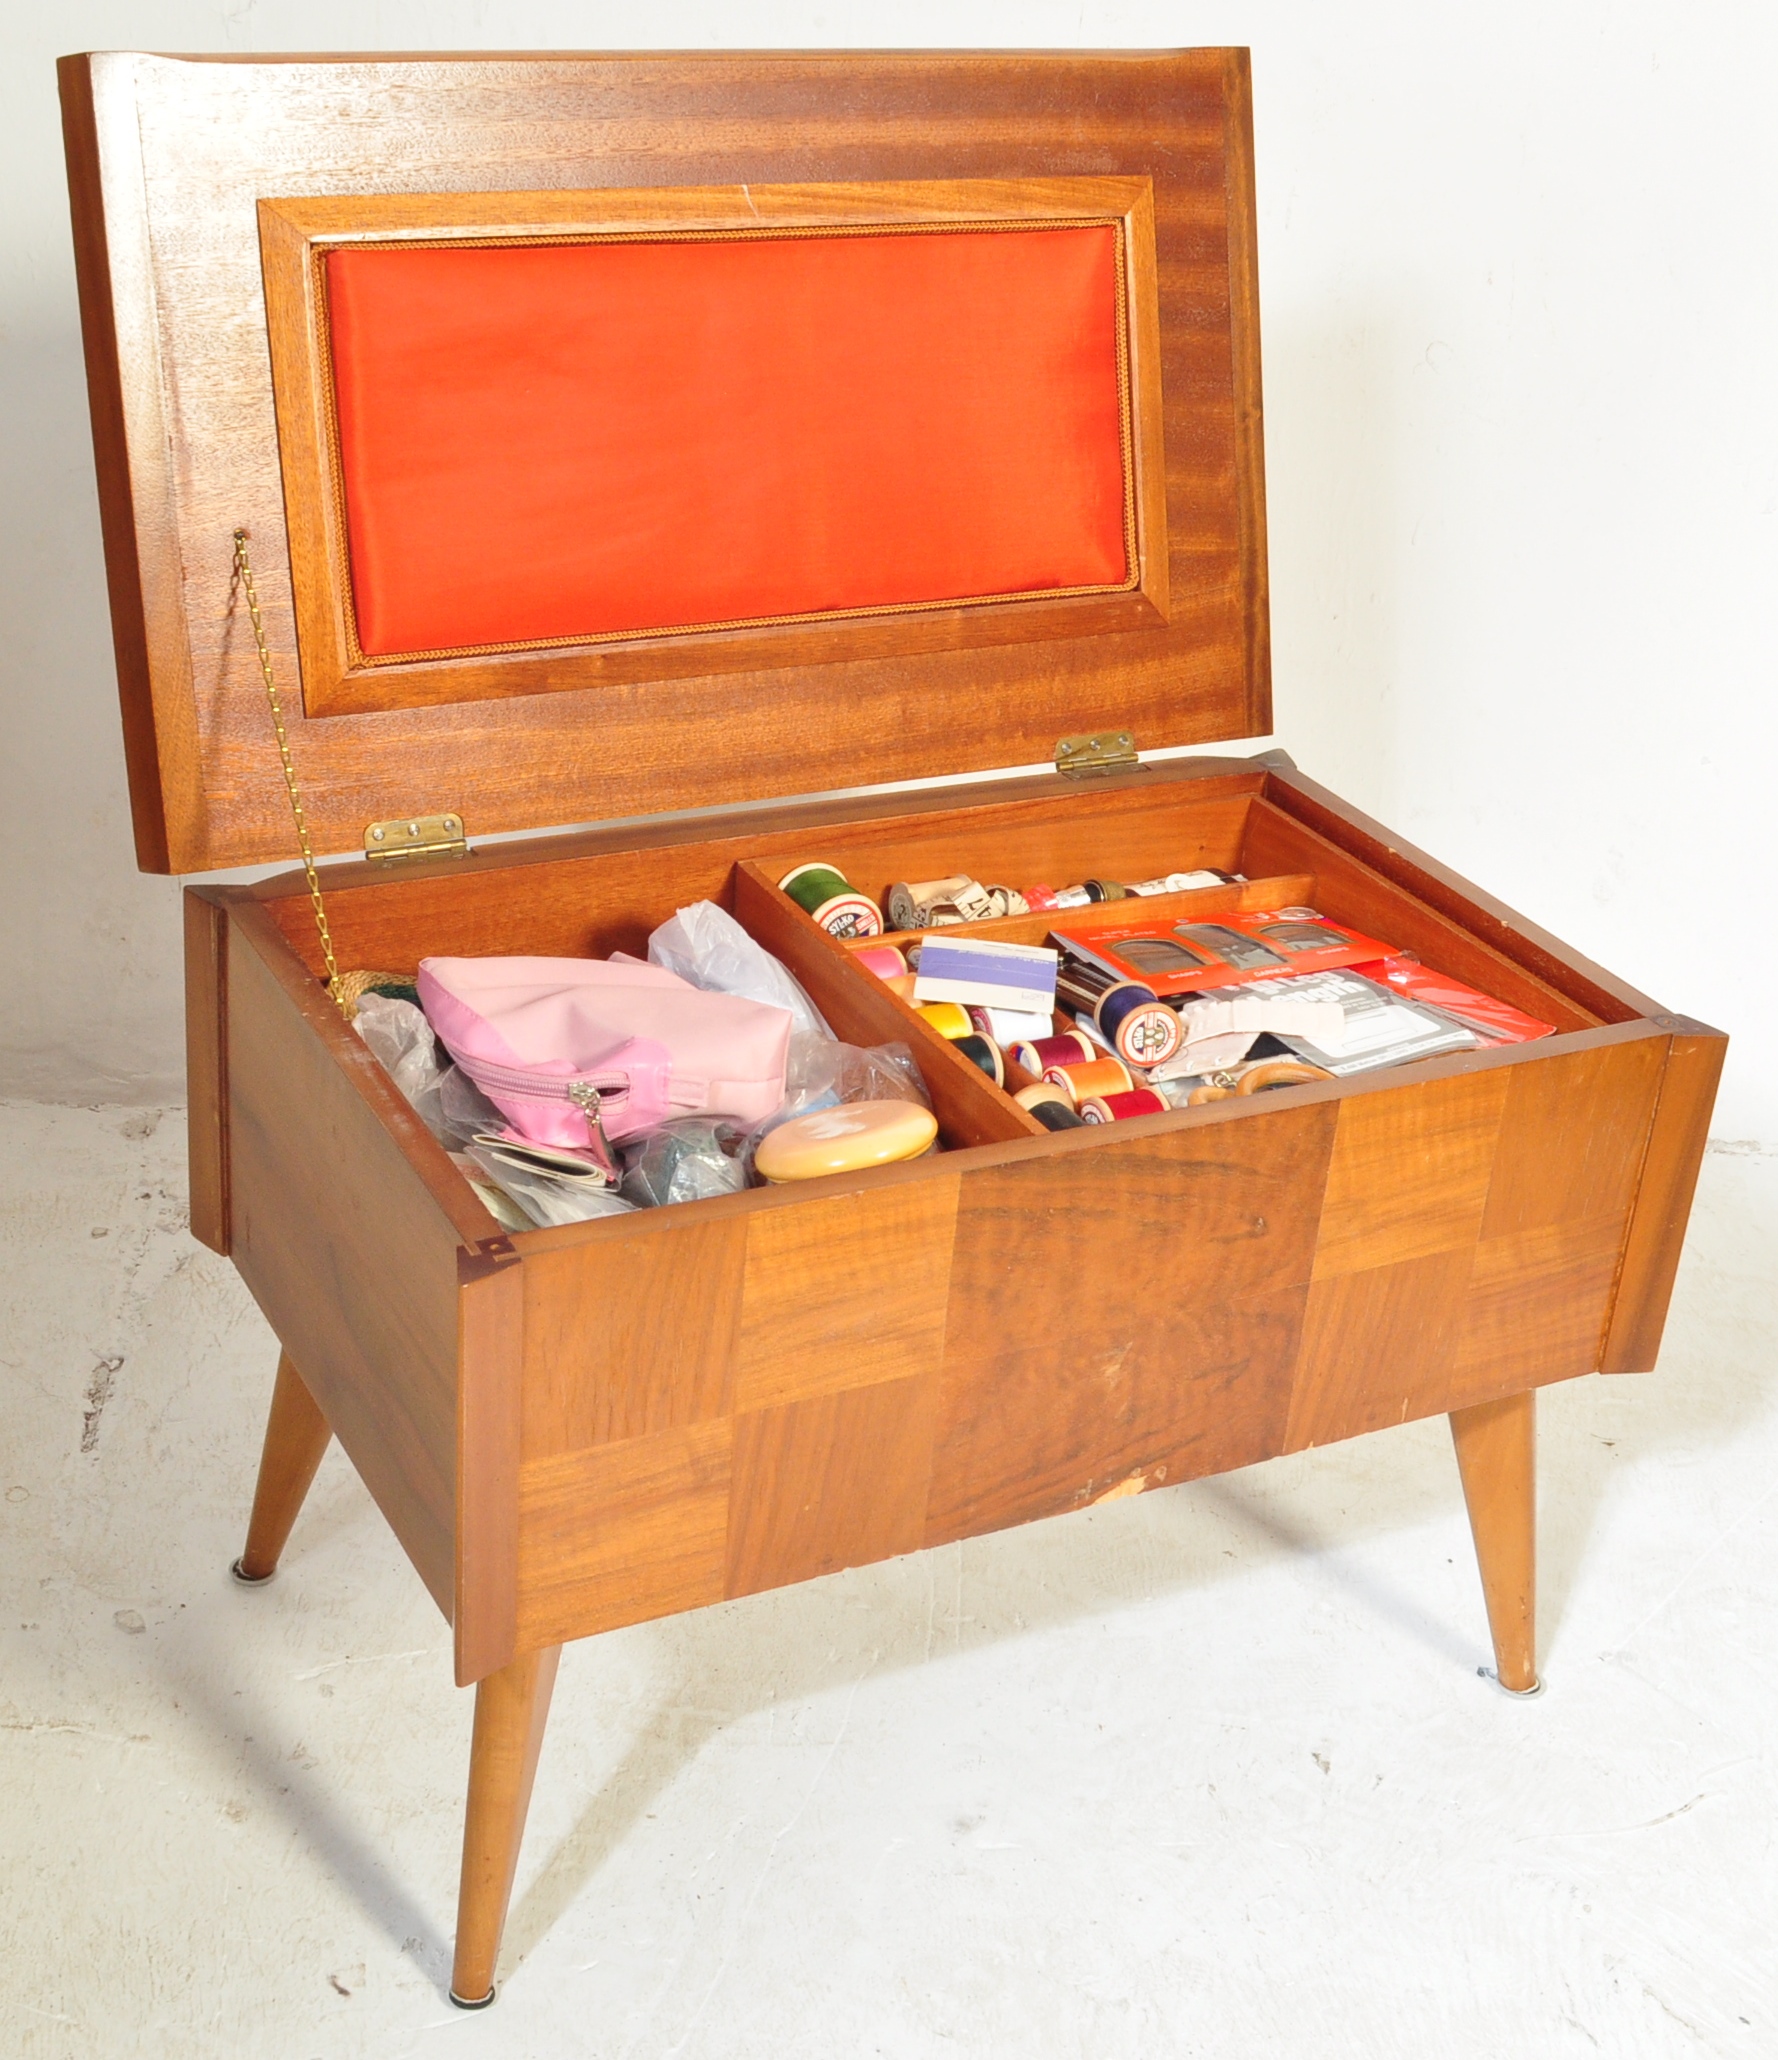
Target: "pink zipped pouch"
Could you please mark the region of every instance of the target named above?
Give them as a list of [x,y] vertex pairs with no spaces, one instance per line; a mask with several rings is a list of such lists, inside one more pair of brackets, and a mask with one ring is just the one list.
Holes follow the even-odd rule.
[[619,1143],[679,1115],[727,1114],[751,1126],[782,1105],[791,1012],[736,996],[700,990],[668,970],[643,962],[539,957],[433,958],[420,961],[417,986],[423,1011],[453,1060],[507,1118],[513,1132],[531,1142],[597,1151],[600,1137]]

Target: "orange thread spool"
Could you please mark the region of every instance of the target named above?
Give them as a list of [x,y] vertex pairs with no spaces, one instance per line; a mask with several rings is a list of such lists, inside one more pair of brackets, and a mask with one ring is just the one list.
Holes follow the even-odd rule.
[[1084,1099],[1131,1091],[1132,1078],[1122,1060],[1108,1056],[1077,1064],[1053,1066],[1046,1069],[1043,1077],[1046,1082],[1063,1088],[1076,1106]]

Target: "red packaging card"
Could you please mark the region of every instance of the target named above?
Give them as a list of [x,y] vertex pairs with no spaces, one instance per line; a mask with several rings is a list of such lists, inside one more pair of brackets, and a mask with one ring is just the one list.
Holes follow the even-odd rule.
[[1555,1033],[1555,1025],[1539,1020],[1450,976],[1433,971],[1411,956],[1401,955],[1359,968],[1365,975],[1409,999],[1435,1008],[1472,1030],[1482,1045],[1490,1047],[1538,1039]]
[[1198,922],[1125,921],[1052,933],[1051,943],[1123,979],[1141,982],[1163,997],[1290,975],[1314,973],[1390,958],[1394,948],[1310,909],[1293,908],[1269,913],[1233,914]]

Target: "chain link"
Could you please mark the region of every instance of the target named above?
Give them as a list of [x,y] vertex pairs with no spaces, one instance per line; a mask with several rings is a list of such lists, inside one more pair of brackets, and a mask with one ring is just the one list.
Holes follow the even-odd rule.
[[257,599],[248,551],[248,532],[238,527],[234,533],[234,565],[249,612],[263,681],[273,721],[285,781],[326,970],[328,994],[348,1022],[353,1021],[354,1009],[344,998],[298,783],[290,753],[268,643]]

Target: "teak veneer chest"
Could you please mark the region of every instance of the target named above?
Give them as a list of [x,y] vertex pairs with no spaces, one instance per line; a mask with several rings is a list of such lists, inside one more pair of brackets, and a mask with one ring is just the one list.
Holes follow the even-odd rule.
[[[914,1047],[946,1148],[900,1168],[506,1236],[331,1003],[303,876],[186,892],[193,1230],[236,1263],[283,1346],[242,1573],[271,1574],[329,1436],[338,1436],[454,1631],[458,1681],[478,1684],[453,1994],[487,2000],[557,1656],[565,1641],[1436,1413],[1450,1414],[1502,1686],[1533,1689],[1533,1395],[1549,1381],[1653,1366],[1724,1047],[1722,1037],[1643,998],[1301,776],[1281,753],[765,803],[759,800],[1043,761],[1067,735],[1118,732],[1151,749],[1265,733],[1270,716],[1248,77],[1245,53],[740,55],[64,60],[61,77],[106,550],[140,863],[183,873],[293,856],[293,830],[233,550],[246,531],[313,845],[337,853],[430,816],[473,837],[579,821],[606,826],[434,856],[327,864],[320,875],[339,965],[410,972],[424,954],[633,952],[678,905],[714,898],[793,968],[845,1040]],[[1181,897],[1201,912],[1306,902],[1556,1025],[1554,1037],[1068,1134],[1044,1132],[775,887],[783,871],[818,857],[866,888],[960,871],[1018,884],[1213,866],[1250,882]]]

